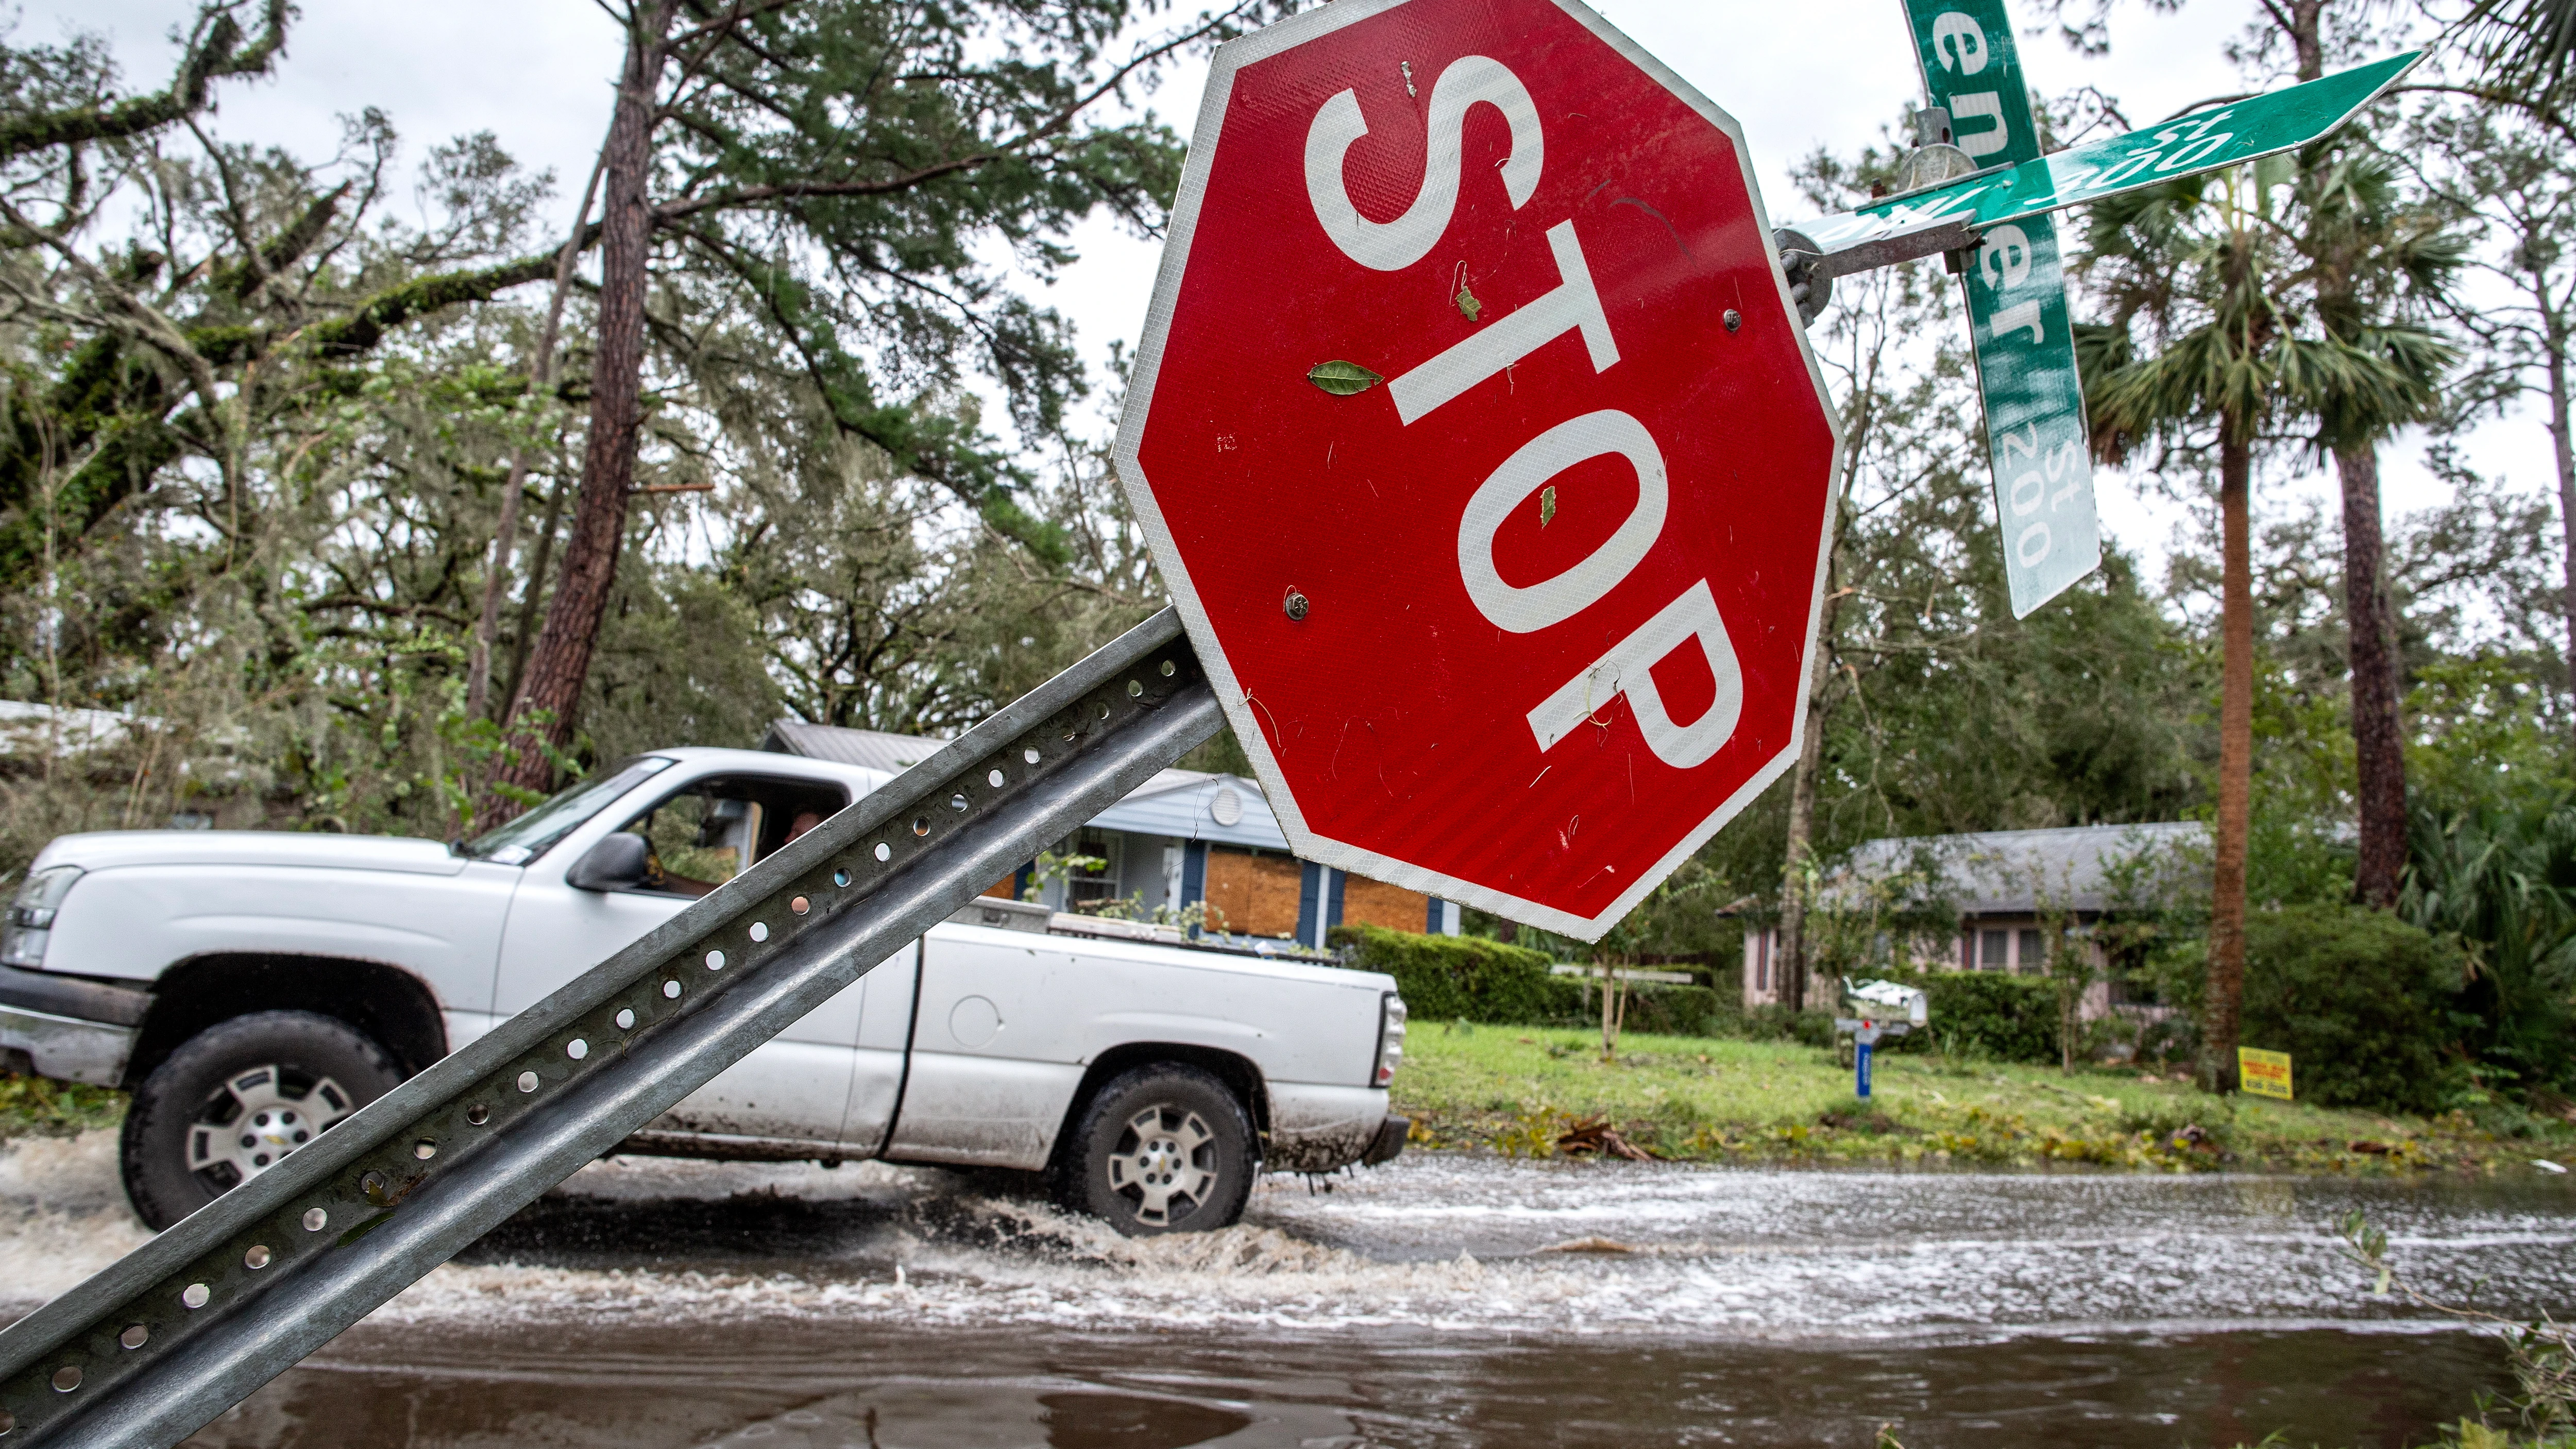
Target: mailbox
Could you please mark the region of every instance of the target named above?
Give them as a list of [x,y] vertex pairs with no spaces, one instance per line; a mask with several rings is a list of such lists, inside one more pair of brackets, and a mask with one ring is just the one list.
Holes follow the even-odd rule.
[[1855,981],[1847,976],[1841,980],[1840,1011],[1835,1023],[1837,1032],[1853,1036],[1856,1095],[1864,1100],[1872,1096],[1871,1062],[1874,1043],[1884,1036],[1903,1035],[1928,1024],[1928,996],[1923,990],[1884,980]]

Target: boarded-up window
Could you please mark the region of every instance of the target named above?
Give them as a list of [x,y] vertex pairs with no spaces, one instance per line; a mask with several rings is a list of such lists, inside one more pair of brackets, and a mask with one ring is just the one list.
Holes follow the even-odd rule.
[[1421,933],[1427,929],[1429,898],[1424,894],[1354,875],[1343,877],[1341,920],[1344,924],[1376,926],[1389,929]]
[[1211,847],[1207,856],[1205,888],[1209,927],[1242,934],[1289,937],[1297,932],[1303,868],[1295,858]]

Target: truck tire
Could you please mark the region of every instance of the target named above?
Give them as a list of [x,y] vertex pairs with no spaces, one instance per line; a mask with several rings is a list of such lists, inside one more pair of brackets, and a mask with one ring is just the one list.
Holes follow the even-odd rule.
[[129,1201],[148,1226],[163,1231],[238,1183],[264,1170],[402,1081],[404,1074],[383,1047],[344,1022],[307,1011],[268,1011],[226,1020],[190,1038],[150,1073],[133,1094],[120,1139],[121,1174]]
[[1126,1237],[1213,1230],[1232,1225],[1241,1215],[1257,1172],[1255,1133],[1243,1105],[1218,1077],[1196,1067],[1164,1061],[1134,1068],[1104,1083],[1086,1102],[1062,1151],[1057,1172],[1057,1198],[1066,1209],[1100,1218]]

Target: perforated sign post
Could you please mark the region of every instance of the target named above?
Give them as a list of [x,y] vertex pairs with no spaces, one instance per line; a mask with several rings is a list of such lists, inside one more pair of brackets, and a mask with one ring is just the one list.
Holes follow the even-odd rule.
[[[1987,231],[1963,277],[1984,409],[2009,599],[2015,617],[2024,617],[2099,566],[2100,544],[2086,423],[2055,221],[2043,214]],[[1980,165],[2009,165],[2034,160],[2042,154],[2004,0],[1906,0],[1905,7],[1930,103],[1949,112],[1954,143]]]
[[1304,857],[1593,940],[1796,757],[1839,446],[1839,429],[1787,288],[1739,128],[1724,112],[1575,0],[1340,0],[1226,45],[1216,55],[1120,432],[1118,467],[1174,596],[1293,847]]

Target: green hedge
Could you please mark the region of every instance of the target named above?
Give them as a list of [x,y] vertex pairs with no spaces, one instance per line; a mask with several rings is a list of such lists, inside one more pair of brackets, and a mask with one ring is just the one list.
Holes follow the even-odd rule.
[[[1631,983],[1624,1015],[1624,1030],[1654,1034],[1684,1036],[1709,1036],[1727,1034],[1723,1029],[1730,1014],[1720,994],[1710,988],[1660,983]],[[1597,1025],[1599,1006],[1596,996],[1588,1020]],[[1591,983],[1597,991],[1599,982]]]
[[2244,1046],[2287,1052],[2293,1057],[2293,1086],[2298,1099],[2323,1105],[2419,1112],[2439,1111],[2462,1084],[2462,1072],[2448,1046],[2459,1033],[2451,1002],[2465,981],[2465,964],[2457,947],[2387,913],[2337,904],[2249,912],[2246,931],[2247,969],[2240,1032]]
[[[1328,938],[1352,966],[1393,975],[1414,1020],[1581,1027],[1598,1024],[1597,982],[1549,974],[1549,956],[1484,938],[1416,934],[1366,926],[1336,926]],[[1935,973],[1896,977],[1930,992],[1931,1029],[1895,1048],[2013,1061],[2052,1062],[2058,1059],[2057,1000],[2049,980],[1992,973]],[[1817,1047],[1832,1045],[1831,1014],[1764,1008],[1749,1014],[1724,994],[1706,987],[1642,983],[1632,986],[1624,1029],[1647,1034],[1798,1040]]]
[[1328,943],[1343,950],[1350,965],[1393,975],[1413,1019],[1429,1021],[1463,1020],[1482,1023],[1536,1025],[1557,1023],[1581,1014],[1581,993],[1574,981],[1549,975],[1550,958],[1543,953],[1482,938],[1409,933],[1362,925],[1345,925],[1329,932]]
[[1900,1039],[1896,1051],[1939,1051],[1945,1055],[2015,1062],[2055,1062],[2060,1060],[2059,1008],[2055,983],[2045,976],[2020,976],[1997,972],[1937,972],[1933,973],[1888,973],[1888,978],[1925,990],[1929,997],[1926,1030]]
[[[1587,1028],[1599,1023],[1598,980],[1552,975],[1549,955],[1483,938],[1425,935],[1357,925],[1335,927],[1327,939],[1354,967],[1385,972],[1395,978],[1414,1020]],[[1748,1020],[1725,994],[1707,987],[1632,982],[1624,1019],[1624,1030],[1650,1034],[1696,1036],[1810,1036],[1799,1023]],[[1830,1042],[1830,1025],[1817,1018],[1826,1045]]]

